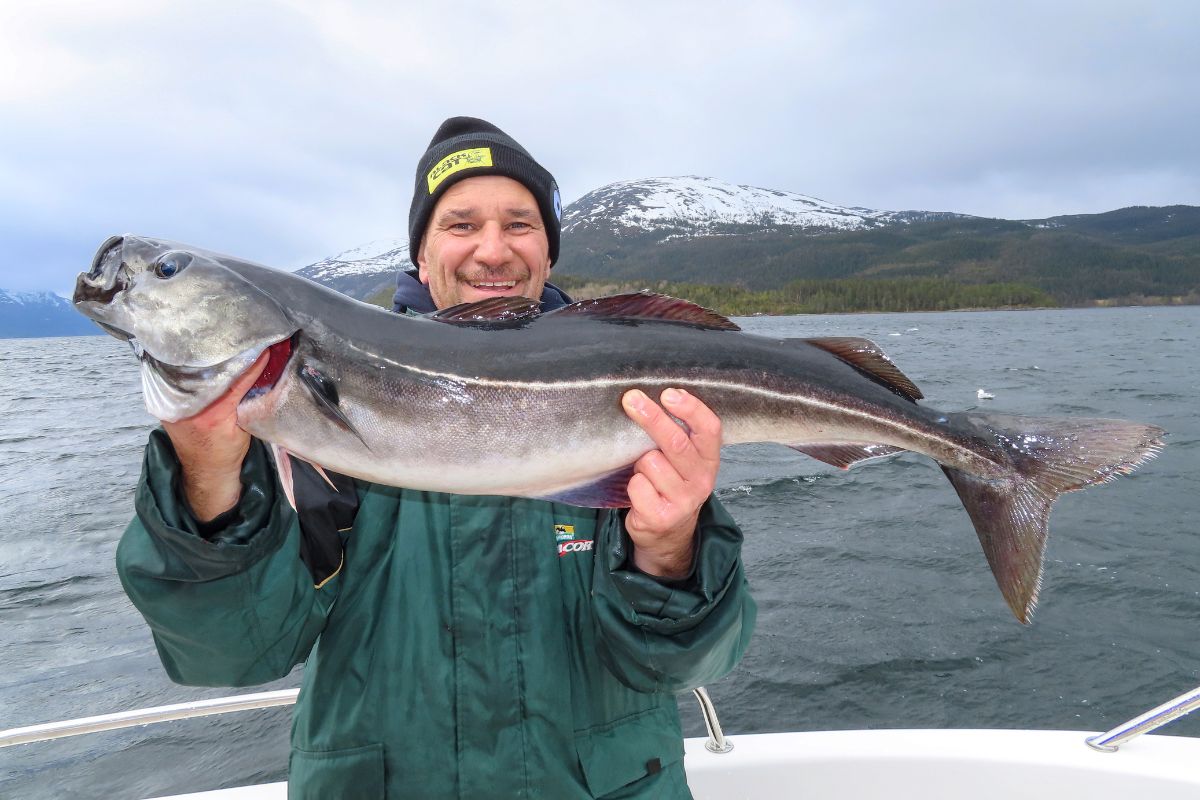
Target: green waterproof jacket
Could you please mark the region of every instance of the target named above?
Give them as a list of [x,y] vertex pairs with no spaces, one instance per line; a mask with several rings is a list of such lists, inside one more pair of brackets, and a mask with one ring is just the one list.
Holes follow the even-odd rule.
[[702,510],[693,573],[683,581],[660,582],[626,565],[630,544],[618,513],[525,499],[437,494],[353,482],[358,507],[345,530],[335,531],[335,565],[323,575],[277,482],[265,447],[255,441],[242,469],[243,493],[239,506],[206,526],[199,526],[177,494],[180,467],[163,431],[152,433],[136,498],[136,513],[117,550],[117,565],[125,590],[149,623],[165,670],[178,683],[212,686],[245,686],[277,679],[307,660],[293,724],[289,798],[687,798],[682,739],[674,695],[725,675],[743,654],[756,618],[740,559],[741,531],[713,498]]

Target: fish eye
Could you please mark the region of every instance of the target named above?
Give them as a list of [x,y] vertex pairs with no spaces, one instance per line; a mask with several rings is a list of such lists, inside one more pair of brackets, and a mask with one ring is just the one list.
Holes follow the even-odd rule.
[[191,262],[192,258],[189,254],[181,252],[170,252],[161,256],[155,261],[154,270],[157,277],[165,279],[170,278],[177,274],[181,271]]

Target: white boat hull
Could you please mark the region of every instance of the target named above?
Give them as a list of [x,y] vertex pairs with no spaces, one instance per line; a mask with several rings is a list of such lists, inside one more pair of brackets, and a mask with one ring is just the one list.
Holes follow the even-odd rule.
[[[1200,794],[1200,739],[1154,735],[1137,738],[1114,753],[1097,752],[1083,742],[1090,733],[1071,731],[980,730],[862,730],[731,736],[735,749],[722,755],[706,751],[703,739],[686,739],[686,767],[695,800],[772,800],[795,797],[810,800],[1011,800],[1015,797],[1052,798],[1056,800],[1126,800],[1130,797],[1153,797],[1157,800],[1196,800]],[[286,783],[273,784],[175,796],[169,800],[286,800]]]

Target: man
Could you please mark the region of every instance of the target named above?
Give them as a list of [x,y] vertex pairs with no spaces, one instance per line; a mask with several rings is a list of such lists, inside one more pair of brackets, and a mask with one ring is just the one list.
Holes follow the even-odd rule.
[[[236,427],[236,405],[264,367],[263,358],[205,412],[152,433],[136,498],[137,514],[118,548],[118,568],[127,592],[150,624],[166,672],[179,683],[247,686],[285,676],[297,663],[308,663],[293,725],[288,797],[403,797],[688,798],[674,694],[722,676],[741,658],[756,614],[740,563],[741,533],[711,495],[719,462],[720,421],[696,398],[670,389],[656,402],[638,392],[626,393],[623,407],[660,447],[640,459],[628,486],[629,512],[600,511],[529,499],[455,496],[370,485],[335,475],[333,492],[310,470],[296,472],[297,513],[283,499],[263,446]],[[553,177],[510,137],[483,120],[455,117],[442,125],[419,164],[410,220],[410,245],[417,272],[400,276],[396,304],[411,313],[503,296],[540,297],[546,310],[569,300],[546,280],[559,248],[559,199]]]

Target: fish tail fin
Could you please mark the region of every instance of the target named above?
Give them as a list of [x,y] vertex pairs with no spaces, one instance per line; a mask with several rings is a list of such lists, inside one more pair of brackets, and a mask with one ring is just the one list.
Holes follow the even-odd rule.
[[999,460],[1012,466],[1011,474],[1001,478],[986,478],[943,465],[943,470],[955,488],[972,521],[995,578],[1006,601],[1018,620],[1027,624],[1038,601],[1051,505],[1060,495],[1095,484],[1108,482],[1128,473],[1161,451],[1163,430],[1154,426],[1109,419],[1064,419],[991,414],[965,413],[954,415],[974,428],[980,436],[993,445]]

